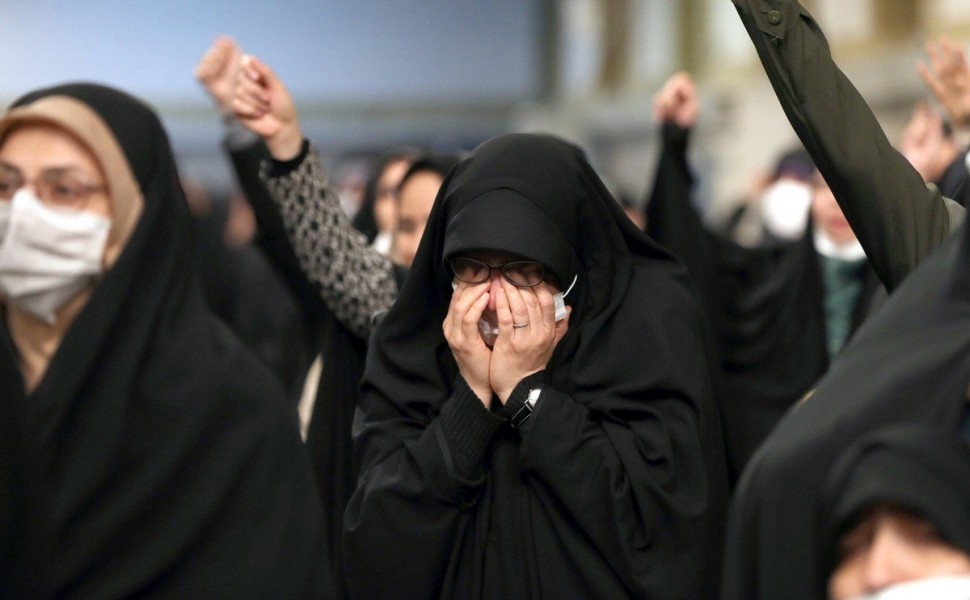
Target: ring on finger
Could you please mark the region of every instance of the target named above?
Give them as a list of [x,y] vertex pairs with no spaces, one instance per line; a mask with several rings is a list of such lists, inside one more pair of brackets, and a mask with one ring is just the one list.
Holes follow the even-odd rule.
[[524,323],[513,323],[512,327],[516,329],[519,329],[524,328],[529,326],[529,325],[528,321]]

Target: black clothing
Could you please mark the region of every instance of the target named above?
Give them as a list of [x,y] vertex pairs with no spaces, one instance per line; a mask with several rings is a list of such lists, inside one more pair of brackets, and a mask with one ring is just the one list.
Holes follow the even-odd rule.
[[940,179],[936,184],[944,196],[952,199],[957,202],[965,208],[970,207],[970,169],[967,164],[967,152],[963,151],[958,154],[943,173]]
[[963,221],[965,210],[955,202],[943,198],[938,190],[927,187],[918,172],[891,144],[864,99],[834,63],[824,36],[809,13],[794,0],[733,0],[758,53],[770,81],[792,126],[828,184],[880,279],[890,292]]
[[[413,265],[397,301],[376,328],[370,343],[355,431],[355,448],[363,474],[346,512],[344,558],[349,589],[355,598],[714,598],[726,484],[718,420],[711,397],[698,305],[684,268],[631,224],[576,147],[546,136],[508,135],[486,142],[450,173],[439,192]],[[573,308],[568,328],[545,370],[520,381],[505,406],[495,397],[489,411],[462,379],[441,329],[453,290],[442,256],[449,224],[471,206],[495,200],[492,246],[509,250],[520,247],[499,228],[504,204],[495,199],[497,189],[512,192],[532,204],[568,240],[578,259],[578,282],[566,300]],[[513,430],[509,422],[533,389],[542,390],[532,415]]]
[[4,541],[0,580],[16,597],[301,597],[318,595],[324,572],[317,555],[321,541],[319,505],[292,413],[272,375],[207,308],[192,263],[191,223],[165,132],[155,114],[144,104],[118,91],[81,83],[35,92],[17,104],[52,95],[70,96],[97,111],[117,139],[133,171],[144,200],[144,210],[131,239],[64,336],[38,387],[27,395],[4,324],[0,328],[7,342],[0,350],[0,413],[4,422],[2,449],[17,458],[3,463],[2,485],[19,484],[12,494],[7,488],[0,497],[13,499],[14,538]]
[[[966,232],[946,238],[963,216],[963,209],[926,186],[914,168],[891,146],[862,97],[833,62],[822,32],[807,11],[792,0],[733,0],[790,121],[826,179],[876,271],[888,289],[900,288],[851,340],[810,399],[785,416],[747,465],[735,494],[729,519],[724,584],[724,598],[814,598],[819,533],[814,525],[819,489],[837,453],[862,435],[880,427],[909,422],[954,427],[965,412],[967,385],[970,380],[970,328],[966,322],[970,243]],[[931,252],[927,262],[908,275]]]
[[904,425],[881,430],[855,443],[842,454],[834,465],[822,492],[818,525],[821,536],[818,585],[819,595],[824,597],[827,582],[838,563],[839,539],[857,523],[867,510],[881,505],[906,510],[929,521],[943,540],[970,554],[970,512],[967,508],[967,501],[970,496],[970,445],[959,437],[951,424],[944,428]]
[[305,375],[314,357],[305,315],[291,286],[284,282],[282,272],[276,269],[257,244],[246,244],[232,249],[224,243],[224,232],[228,214],[228,201],[215,202],[208,215],[195,217],[198,250],[196,258],[206,299],[212,311],[228,325],[281,382],[291,405],[296,408],[302,395]]
[[329,309],[301,269],[275,204],[259,175],[260,171],[271,158],[262,143],[242,149],[228,149],[244,194],[253,207],[259,227],[258,244],[290,285],[300,302],[306,324],[305,332],[314,352],[319,351],[324,365],[319,380],[310,421],[307,429],[306,450],[309,456],[323,511],[323,533],[325,541],[322,559],[327,562],[331,576],[323,596],[336,600],[347,597],[342,577],[341,541],[346,504],[356,484],[357,474],[353,464],[351,430],[359,383],[366,353],[366,342],[338,320]]
[[967,388],[970,378],[970,239],[966,229],[948,239],[890,298],[849,343],[810,398],[783,418],[749,463],[735,493],[729,524],[724,590],[726,598],[811,598],[818,557],[819,532],[812,521],[819,508],[819,491],[835,459],[845,447],[868,432],[892,425],[915,423],[951,429],[955,435],[967,409]]
[[[683,260],[697,283],[714,326],[716,351],[722,369],[716,382],[732,482],[738,478],[746,462],[785,412],[808,392],[829,367],[828,335],[824,305],[826,292],[821,271],[821,258],[815,248],[811,222],[800,240],[780,242],[750,249],[706,229],[691,203],[693,176],[687,161],[688,130],[668,122],[662,127],[663,143],[647,213],[647,233]],[[873,270],[865,264],[856,275],[863,288],[853,307],[850,330],[854,332],[870,312],[883,300],[885,293]]]

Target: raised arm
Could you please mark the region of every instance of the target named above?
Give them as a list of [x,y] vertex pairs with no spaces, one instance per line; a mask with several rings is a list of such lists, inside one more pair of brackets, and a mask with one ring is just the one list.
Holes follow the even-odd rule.
[[831,189],[866,252],[870,262],[887,288],[891,290],[962,221],[964,211],[958,204],[944,199],[937,190],[927,187],[918,173],[903,156],[893,148],[867,103],[834,62],[822,31],[809,13],[794,0],[732,0],[756,49],[770,81],[791,124]]
[[308,281],[289,242],[284,225],[274,202],[259,175],[262,162],[271,158],[261,138],[241,124],[234,115],[233,102],[237,76],[243,55],[239,46],[230,37],[220,36],[200,59],[195,71],[196,80],[209,95],[220,115],[225,131],[223,146],[227,152],[239,184],[256,217],[258,229],[254,242],[271,261],[309,314],[316,313],[322,301],[316,287]]
[[702,298],[709,299],[712,279],[712,267],[709,243],[710,236],[692,203],[694,176],[689,165],[687,156],[689,136],[698,118],[700,109],[695,85],[688,73],[680,72],[670,77],[654,98],[654,119],[660,129],[660,153],[647,203],[647,233],[683,261],[694,278]]
[[316,152],[303,137],[294,103],[285,87],[271,69],[254,58],[246,57],[238,74],[233,101],[234,114],[240,123],[255,133],[264,141],[273,161],[264,162],[260,175],[282,218],[284,229],[305,276],[317,289],[324,302],[341,322],[357,335],[366,339],[373,315],[389,307],[398,293],[390,260],[373,249],[362,234],[353,229],[350,220],[340,207],[334,190]]

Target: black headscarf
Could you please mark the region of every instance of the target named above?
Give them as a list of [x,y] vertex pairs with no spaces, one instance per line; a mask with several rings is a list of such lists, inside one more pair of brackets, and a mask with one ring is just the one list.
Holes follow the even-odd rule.
[[20,487],[3,490],[2,518],[12,520],[15,534],[0,546],[0,592],[19,597],[300,597],[315,593],[323,576],[314,555],[319,543],[319,507],[293,414],[287,410],[281,389],[269,373],[207,309],[192,264],[189,216],[166,134],[153,111],[137,99],[115,90],[93,84],[73,84],[37,91],[17,101],[18,107],[52,95],[78,100],[98,114],[120,144],[144,200],[144,210],[129,241],[64,336],[38,387],[26,395],[6,326],[0,325],[5,344],[0,349],[0,418],[4,421],[2,449],[17,458],[4,461],[0,484]]
[[970,445],[959,438],[951,428],[944,430],[916,425],[889,428],[864,438],[845,451],[835,464],[823,490],[819,528],[822,533],[819,550],[820,566],[817,590],[824,595],[828,579],[837,565],[839,540],[867,510],[880,505],[887,505],[911,512],[929,521],[944,540],[970,555]]
[[[363,476],[348,509],[345,563],[351,588],[368,597],[628,597],[677,598],[714,596],[712,576],[719,551],[719,530],[726,489],[722,441],[711,397],[697,302],[683,267],[636,228],[611,197],[578,148],[549,136],[513,134],[486,141],[448,175],[439,193],[414,262],[397,301],[377,327],[369,349],[355,439]],[[453,289],[444,254],[455,240],[450,227],[475,212],[483,231],[493,232],[482,244],[571,269],[579,279],[566,300],[573,307],[568,332],[558,345],[542,377],[550,395],[522,434],[502,424],[488,443],[482,480],[456,482],[452,469],[436,470],[440,454],[426,445],[428,436],[443,436],[442,411],[456,402],[457,367],[441,330]],[[535,219],[507,221],[503,208]],[[542,237],[553,231],[565,244]],[[554,462],[537,467],[538,456]],[[476,227],[461,227],[463,238]],[[422,560],[405,560],[418,552]],[[461,238],[460,245],[479,245]]]
[[820,508],[820,489],[839,454],[850,444],[873,430],[908,423],[957,432],[966,419],[968,384],[970,380],[970,236],[966,228],[950,236],[926,262],[911,274],[878,313],[868,320],[842,352],[812,396],[786,416],[754,455],[735,493],[729,523],[724,592],[729,598],[813,598],[818,565],[819,534],[814,518]]

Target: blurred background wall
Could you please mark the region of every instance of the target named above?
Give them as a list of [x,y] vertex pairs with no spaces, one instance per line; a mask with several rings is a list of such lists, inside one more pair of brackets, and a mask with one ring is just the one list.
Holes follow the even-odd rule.
[[[685,68],[698,80],[703,112],[693,143],[694,162],[705,173],[702,199],[715,215],[738,198],[756,173],[769,169],[774,156],[796,142],[729,0],[276,0],[259,3],[176,0],[137,2],[114,0],[3,0],[0,4],[0,103],[5,105],[27,90],[68,80],[93,80],[119,86],[144,98],[161,112],[186,176],[212,186],[230,187],[232,180],[220,150],[221,125],[215,110],[193,77],[193,67],[217,35],[227,34],[275,68],[294,94],[306,130],[333,169],[353,168],[392,144],[415,143],[443,150],[469,149],[490,136],[507,131],[542,131],[562,135],[584,146],[598,170],[614,190],[640,202],[652,176],[656,131],[650,117],[651,96],[671,73]],[[914,68],[925,42],[945,33],[962,42],[970,42],[970,3],[966,0],[815,0],[805,2],[826,31],[838,62],[874,108],[891,138],[895,138],[913,103],[925,95]]]

